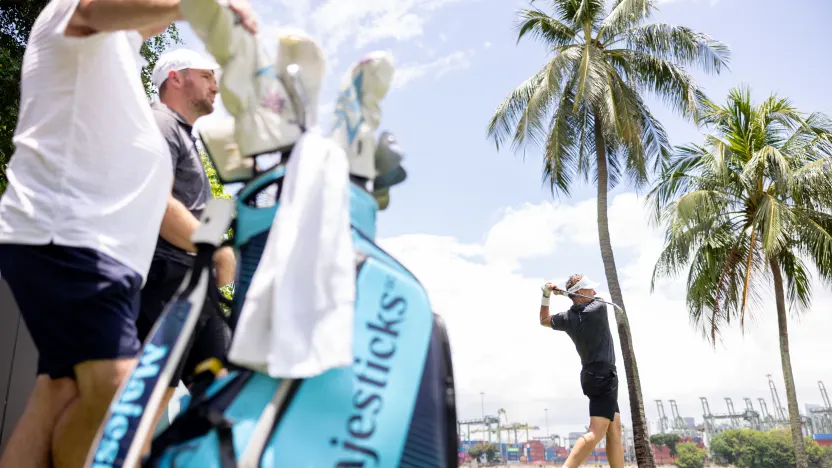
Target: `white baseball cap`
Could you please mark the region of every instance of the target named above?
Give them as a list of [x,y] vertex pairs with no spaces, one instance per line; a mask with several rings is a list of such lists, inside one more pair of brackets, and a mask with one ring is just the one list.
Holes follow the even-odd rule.
[[592,280],[587,276],[583,276],[577,283],[567,290],[568,293],[575,293],[580,290],[585,289],[594,289],[599,286],[600,283],[596,282]]
[[186,69],[209,70],[214,71],[221,68],[213,59],[208,58],[197,52],[189,49],[182,48],[163,53],[157,61],[151,76],[151,81],[158,90],[167,79],[170,71],[180,71]]

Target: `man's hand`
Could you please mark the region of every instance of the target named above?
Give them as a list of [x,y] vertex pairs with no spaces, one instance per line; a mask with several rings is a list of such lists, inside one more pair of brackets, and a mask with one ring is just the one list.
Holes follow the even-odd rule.
[[551,292],[555,286],[554,284],[550,282],[545,282],[541,287],[542,293],[543,291],[543,296],[548,298],[551,294]]
[[236,269],[236,259],[232,247],[222,247],[215,252],[214,259],[218,286],[223,287],[233,282]]
[[243,27],[253,34],[257,34],[258,28],[257,20],[251,5],[248,0],[228,0],[228,7],[238,16]]

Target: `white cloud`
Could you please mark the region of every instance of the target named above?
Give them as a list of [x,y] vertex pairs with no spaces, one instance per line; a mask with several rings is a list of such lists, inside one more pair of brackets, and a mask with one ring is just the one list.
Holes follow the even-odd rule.
[[386,40],[405,41],[422,36],[427,23],[437,11],[450,5],[473,0],[328,0],[316,2],[314,6],[307,0],[296,2],[292,0],[278,0],[276,8],[269,7],[264,10],[264,17],[274,21],[281,26],[290,26],[302,28],[320,40],[332,60],[344,46],[362,47]]
[[[438,78],[451,71],[467,68],[470,64],[471,52],[452,52],[440,49],[437,60],[433,45],[447,44],[447,35],[425,36],[425,29],[441,10],[457,4],[481,0],[280,0],[273,2],[255,0],[257,10],[263,18],[265,37],[274,37],[281,29],[301,29],[315,39],[325,52],[327,61],[327,75],[322,92],[332,94],[339,83],[340,78],[352,61],[357,60],[367,51],[383,49],[391,52],[397,65],[395,87],[402,87],[418,79],[432,76]],[[402,59],[419,50],[425,51],[421,59],[407,61]],[[273,54],[275,48],[267,42]]]
[[[414,234],[385,239],[379,242],[418,276],[428,290],[433,307],[447,322],[453,351],[460,419],[480,417],[480,391],[485,392],[486,414],[494,414],[498,408],[505,408],[511,422],[524,422],[544,428],[544,408],[548,408],[551,433],[581,431],[587,423],[587,404],[578,381],[580,364],[571,341],[565,335],[538,326],[539,286],[544,279],[526,273],[519,261],[569,252],[576,258],[599,258],[593,199],[570,204],[531,204],[505,209],[479,242],[465,243],[451,237]],[[699,396],[708,397],[713,413],[726,413],[724,397],[732,397],[736,408],[744,407],[743,398],[765,398],[770,412],[772,405],[765,374],[773,374],[783,405],[785,398],[779,355],[778,335],[772,300],[767,303],[744,337],[737,329],[725,332],[723,343],[713,349],[689,323],[684,302],[684,279],[663,281],[653,295],[648,291],[653,265],[662,245],[662,237],[647,225],[641,200],[633,194],[623,194],[613,198],[609,211],[613,244],[637,356],[647,419],[657,419],[655,399],[662,399],[669,415],[668,399],[676,399],[682,415],[702,420]],[[826,358],[832,350],[828,334],[832,320],[827,311],[832,294],[816,284],[814,309],[802,319],[789,321],[792,362],[800,404],[820,401],[816,381],[832,378]],[[630,415],[617,332],[613,331],[622,383],[619,403],[628,427]],[[576,265],[557,264],[550,279],[562,282]],[[558,297],[554,302],[558,308],[567,308],[567,300]]]
[[489,49],[492,45],[493,44],[489,41],[486,41],[483,46],[485,50],[486,49]]
[[414,81],[427,76],[433,76],[438,79],[448,73],[455,71],[466,69],[471,66],[471,58],[473,55],[473,51],[457,51],[429,62],[423,63],[413,63],[397,66],[393,81],[392,88],[402,88]]

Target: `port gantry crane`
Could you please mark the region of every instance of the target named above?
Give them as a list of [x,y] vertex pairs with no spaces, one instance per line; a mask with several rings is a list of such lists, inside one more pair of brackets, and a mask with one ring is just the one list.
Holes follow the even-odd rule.
[[814,408],[810,410],[811,415],[815,415],[818,422],[817,433],[832,433],[832,403],[831,403],[823,381],[818,381],[818,385],[820,390],[823,404],[823,408]]

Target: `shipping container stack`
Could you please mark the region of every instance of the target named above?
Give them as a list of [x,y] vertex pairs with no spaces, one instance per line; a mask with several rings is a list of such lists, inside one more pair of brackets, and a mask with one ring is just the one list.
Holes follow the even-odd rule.
[[514,447],[509,447],[507,450],[507,464],[511,465],[515,465],[520,463],[520,458],[522,454],[520,448]]
[[545,448],[541,441],[537,440],[533,440],[526,443],[526,448],[527,450],[526,455],[529,460],[536,462],[541,461],[545,461]]
[[814,434],[813,439],[818,445],[823,446],[832,446],[832,434]]
[[594,463],[607,464],[606,448],[602,447],[596,447],[591,453],[589,457],[587,458],[587,462]]

